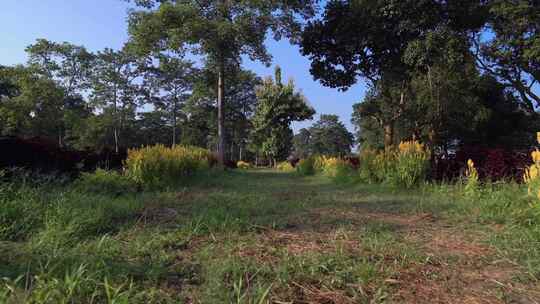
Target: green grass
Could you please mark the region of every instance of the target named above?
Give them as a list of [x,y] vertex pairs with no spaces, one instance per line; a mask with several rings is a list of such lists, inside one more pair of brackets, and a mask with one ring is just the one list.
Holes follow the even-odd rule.
[[[265,170],[241,170],[221,173],[209,172],[162,191],[138,192],[135,186],[123,188],[118,182],[103,192],[82,182],[65,185],[0,184],[0,303],[273,303],[378,303],[483,300],[502,303],[517,298],[539,299],[540,259],[540,207],[528,199],[522,186],[507,183],[485,186],[473,197],[464,197],[459,185],[426,185],[414,190],[403,190],[385,186],[333,181],[321,176],[309,176]],[[480,272],[484,277],[473,277]]]

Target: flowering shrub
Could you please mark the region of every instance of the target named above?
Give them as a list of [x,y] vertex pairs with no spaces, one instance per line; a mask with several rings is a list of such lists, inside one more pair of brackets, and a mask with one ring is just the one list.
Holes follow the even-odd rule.
[[530,155],[528,151],[513,150],[509,150],[501,148],[490,148],[478,146],[462,146],[453,154],[436,156],[432,165],[431,176],[433,179],[451,181],[457,179],[464,174],[467,167],[467,162],[470,158],[473,161],[478,173],[479,180],[488,180],[493,181],[513,179],[521,182],[524,175],[524,170],[530,165]]
[[465,190],[465,194],[469,196],[473,196],[477,192],[479,183],[479,177],[477,169],[475,167],[474,163],[470,158],[467,162],[466,179]]
[[236,165],[238,169],[242,169],[244,170],[252,168],[252,165],[250,163],[243,161],[238,161]]
[[298,162],[296,166],[296,170],[298,174],[306,176],[315,174],[315,158],[313,157],[308,157],[310,158],[302,159]]
[[285,161],[286,162],[281,162],[277,165],[277,169],[280,171],[289,172],[293,172],[295,169],[289,162]]
[[382,183],[393,184],[398,184],[395,173],[396,155],[395,151],[392,149],[386,149],[386,150],[379,152],[374,159],[373,165],[375,178],[377,182]]
[[155,186],[176,181],[179,179],[192,175],[196,172],[209,169],[214,162],[214,157],[208,150],[200,148],[187,146],[176,146],[171,148],[160,145],[145,147],[138,149],[130,149],[125,164],[127,176],[136,182],[145,186]]
[[385,183],[397,186],[401,186],[409,188],[414,186],[426,179],[429,171],[430,152],[425,146],[417,141],[404,141],[396,148],[387,149],[379,152],[367,149],[362,151],[360,155],[360,167],[358,171],[359,177],[361,181],[371,183]]
[[[531,155],[533,162],[525,171],[523,178],[524,182],[528,185],[528,194],[532,196],[536,196],[540,200],[540,151],[537,149],[531,153]],[[537,135],[537,139],[540,144],[540,131]]]
[[413,140],[414,141],[404,141],[399,144],[397,153],[395,159],[395,180],[398,184],[409,188],[414,186],[426,179],[428,173],[430,161],[430,152],[425,146],[417,141]]
[[337,181],[347,181],[351,177],[354,170],[350,163],[346,160],[338,158],[325,158],[324,161],[322,170],[323,174]]

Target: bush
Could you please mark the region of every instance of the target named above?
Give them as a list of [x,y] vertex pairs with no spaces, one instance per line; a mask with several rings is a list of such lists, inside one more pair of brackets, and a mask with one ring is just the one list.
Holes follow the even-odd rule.
[[427,178],[430,162],[430,153],[425,146],[417,141],[406,141],[400,143],[397,151],[395,169],[396,175],[395,175],[397,184],[409,188],[417,185]]
[[238,161],[236,165],[238,169],[248,169],[252,168],[252,165],[250,163],[242,161]]
[[358,173],[361,181],[371,183],[386,183],[391,185],[409,188],[417,185],[426,179],[429,171],[430,163],[430,153],[423,145],[416,141],[406,141],[399,144],[398,149],[387,149],[378,153],[372,150],[365,150],[360,155],[360,167]]
[[344,181],[348,180],[352,176],[353,168],[348,161],[339,158],[335,158],[324,158],[322,166],[322,171],[324,175],[331,178],[335,180]]
[[297,173],[304,176],[313,175],[315,174],[315,165],[314,167],[315,159],[312,157],[308,157],[310,158],[303,159],[299,161],[296,167],[296,169]]
[[528,187],[528,194],[537,198],[540,199],[540,150],[536,150],[531,153],[533,163],[525,171],[523,178]]
[[120,194],[126,192],[132,192],[137,190],[136,184],[132,180],[116,171],[109,171],[101,169],[97,169],[94,173],[83,173],[79,179],[75,183],[76,188],[82,191],[90,192],[103,193],[103,192],[115,194]]
[[186,177],[193,176],[196,172],[208,170],[215,162],[214,156],[208,150],[200,148],[187,146],[177,146],[170,148],[161,145],[157,145],[138,149],[132,149],[128,151],[128,156],[125,165],[127,176],[134,181],[139,184],[149,187],[161,186],[168,183],[172,183]]
[[293,172],[295,169],[290,163],[285,161],[286,162],[281,162],[277,165],[277,169],[280,171],[289,172]]
[[381,182],[376,174],[377,172],[376,160],[377,156],[377,151],[370,149],[363,149],[359,156],[359,164],[358,173],[360,181],[366,183],[371,183],[369,184]]
[[474,163],[470,158],[467,163],[466,177],[466,181],[464,190],[466,196],[473,197],[478,193],[479,183],[479,178],[477,170],[475,167]]

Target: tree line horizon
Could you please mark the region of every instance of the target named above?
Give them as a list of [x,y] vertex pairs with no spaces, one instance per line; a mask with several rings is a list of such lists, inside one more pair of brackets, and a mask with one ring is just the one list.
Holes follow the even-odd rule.
[[[37,136],[53,139],[62,147],[99,149],[109,147],[115,150],[153,144],[202,146],[216,152],[220,165],[229,160],[257,160],[262,157],[272,166],[292,155],[302,158],[315,154],[347,156],[354,145],[379,149],[388,148],[408,139],[420,140],[437,153],[445,153],[461,145],[477,145],[515,149],[527,149],[533,146],[540,126],[537,109],[540,104],[540,4],[534,1],[484,0],[480,1],[390,0],[317,1],[313,0],[273,1],[238,1],[228,0],[170,1],[132,0],[137,9],[130,11],[128,21],[129,39],[121,50],[106,49],[92,53],[82,46],[39,39],[26,49],[29,59],[25,65],[0,66],[0,135]],[[315,111],[293,82],[281,80],[281,68],[277,66],[274,77],[262,78],[242,67],[242,56],[270,66],[273,58],[264,44],[270,34],[275,40],[286,39],[300,47],[300,53],[311,61],[311,75],[324,86],[346,90],[362,79],[369,87],[364,97],[351,110],[355,134],[350,133],[336,115],[321,114],[319,121],[293,135],[290,123],[313,118]],[[200,65],[187,59],[188,54],[201,56]]]

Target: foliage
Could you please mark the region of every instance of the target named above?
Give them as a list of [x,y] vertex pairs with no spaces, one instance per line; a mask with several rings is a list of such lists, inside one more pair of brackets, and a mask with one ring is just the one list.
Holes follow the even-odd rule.
[[110,171],[101,169],[97,169],[94,173],[82,173],[81,177],[76,182],[75,187],[85,192],[104,193],[117,194],[133,192],[137,190],[136,184],[132,180],[116,171]]
[[430,151],[422,144],[414,140],[412,141],[407,141],[401,142],[398,148],[398,152],[396,158],[396,168],[395,166],[397,180],[398,184],[407,188],[413,187],[426,180],[430,164]]
[[466,181],[464,190],[466,195],[470,197],[474,197],[477,194],[479,186],[479,178],[477,169],[475,167],[474,163],[470,158],[467,162],[467,169],[465,175]]
[[214,164],[214,155],[207,150],[201,148],[186,146],[176,146],[169,148],[162,145],[157,145],[135,149],[130,149],[125,164],[126,173],[128,177],[137,183],[146,187],[152,187],[175,184],[185,178],[193,175],[198,172],[207,170]]
[[297,163],[296,168],[297,173],[303,176],[307,176],[316,174],[315,169],[315,161],[314,157],[307,157],[309,158],[302,159]]
[[368,148],[364,148],[360,151],[359,158],[359,170],[358,168],[359,180],[362,182],[371,184],[380,182],[377,173],[377,167],[375,161],[378,155],[378,151]]
[[170,2],[139,0],[133,1],[143,9],[130,13],[129,28],[132,48],[143,54],[148,54],[154,52],[171,51],[181,53],[189,52],[206,57],[206,61],[215,63],[215,69],[217,89],[217,133],[218,160],[222,166],[225,161],[225,92],[224,80],[227,63],[241,62],[241,56],[246,55],[253,60],[259,60],[266,64],[270,64],[271,56],[264,45],[267,33],[272,32],[277,40],[283,35],[291,38],[296,37],[303,21],[302,17],[311,17],[314,13],[314,3],[310,0],[263,2],[257,1],[224,2],[208,3],[203,5],[198,1]]
[[285,172],[291,172],[295,171],[295,169],[290,163],[290,162],[285,161],[277,164],[276,169],[277,167],[277,170]]
[[301,93],[296,90],[294,83],[291,79],[288,84],[284,85],[281,80],[281,69],[276,67],[274,80],[270,78],[266,79],[257,91],[258,102],[253,119],[253,143],[262,150],[260,151],[273,162],[286,159],[291,151],[292,131],[290,128],[291,123],[295,121],[302,121],[311,118],[315,112]]
[[338,116],[334,115],[322,114],[317,122],[312,125],[309,129],[301,129],[299,133],[293,139],[295,153],[297,157],[306,157],[310,155],[322,155],[340,157],[344,157],[350,154],[354,141],[354,137],[346,128],[344,124],[340,122]]
[[[536,148],[531,154],[532,159],[533,163],[526,169],[523,178],[524,182],[528,185],[528,193],[530,196],[534,196],[540,199],[540,151]],[[537,140],[540,144],[540,131],[537,135]]]
[[252,168],[252,165],[250,163],[243,161],[238,161],[237,163],[237,167],[238,169],[242,169],[244,170]]

